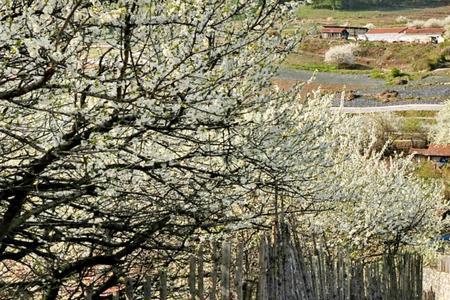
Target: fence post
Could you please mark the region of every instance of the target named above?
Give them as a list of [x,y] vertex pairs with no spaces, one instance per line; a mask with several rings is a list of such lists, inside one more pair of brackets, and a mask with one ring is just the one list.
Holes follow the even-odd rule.
[[196,298],[196,259],[194,255],[191,255],[189,259],[189,272],[188,283],[190,294],[190,298],[191,300],[195,300]]
[[267,253],[267,242],[264,237],[261,241],[260,245],[259,258],[259,266],[260,270],[258,286],[257,295],[257,300],[265,300],[267,299],[266,295],[267,283],[267,261],[266,257]]
[[128,300],[132,300],[134,299],[133,292],[133,280],[134,279],[127,277],[125,281],[125,291],[126,299]]
[[212,247],[212,251],[213,269],[211,275],[211,286],[209,299],[212,300],[216,300],[217,286],[218,266],[218,249],[217,244],[214,240]]
[[231,247],[230,243],[224,243],[222,250],[222,254],[221,275],[221,300],[230,300],[230,277],[231,255]]
[[204,300],[204,271],[203,250],[203,246],[201,243],[200,245],[197,256],[198,260],[198,265],[197,269],[198,273],[198,296],[199,300]]
[[239,243],[237,248],[236,269],[236,285],[237,291],[236,296],[237,294],[237,300],[243,300],[243,247],[242,243]]
[[151,278],[148,276],[146,276],[145,278],[144,287],[143,285],[144,300],[151,300]]
[[167,300],[167,275],[166,271],[161,271],[160,274],[160,300]]
[[86,300],[92,300],[93,292],[93,290],[91,286],[89,286],[88,288],[87,286],[86,293]]

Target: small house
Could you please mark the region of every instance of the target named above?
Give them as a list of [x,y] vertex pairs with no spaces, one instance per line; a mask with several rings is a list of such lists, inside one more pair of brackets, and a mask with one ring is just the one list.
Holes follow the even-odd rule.
[[420,161],[424,159],[432,161],[437,165],[441,167],[449,163],[450,161],[450,144],[442,145],[431,144],[427,149],[415,148],[410,148],[410,152]]
[[345,28],[337,27],[325,27],[321,29],[320,34],[321,38],[328,39],[348,39],[349,37],[349,33]]
[[403,28],[378,28],[370,29],[365,35],[367,40],[370,41],[374,41],[393,42],[400,41],[401,36],[402,36],[407,29],[406,27],[401,27]]

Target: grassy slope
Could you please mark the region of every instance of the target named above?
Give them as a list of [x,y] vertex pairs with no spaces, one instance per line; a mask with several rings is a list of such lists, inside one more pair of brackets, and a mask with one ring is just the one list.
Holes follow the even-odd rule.
[[323,62],[325,53],[330,47],[341,44],[346,43],[345,41],[330,40],[308,37],[299,45],[297,52],[291,53],[284,63],[285,67],[297,69],[315,70],[333,72],[351,72],[355,73],[362,72],[369,72],[373,69],[390,69],[394,67],[409,72],[428,71],[431,63],[433,63],[446,48],[450,47],[450,41],[439,45],[425,44],[391,43],[369,42],[359,42],[360,48],[357,59],[358,64],[354,70],[338,70],[334,65],[328,65]]
[[445,6],[428,8],[412,8],[396,10],[385,10],[387,11],[373,10],[345,11],[322,9],[314,9],[308,6],[301,6],[298,12],[298,19],[310,23],[327,23],[327,19],[331,17],[334,20],[329,20],[328,23],[340,24],[348,22],[352,25],[364,25],[371,23],[377,26],[389,27],[398,26],[395,20],[398,16],[404,16],[410,19],[420,19],[425,20],[431,18],[443,18],[450,15],[450,5]]
[[[400,43],[389,44],[385,43],[360,43],[361,47],[357,68],[350,70],[338,70],[336,66],[324,64],[323,61],[325,52],[332,46],[343,43],[342,41],[333,41],[307,37],[295,53],[291,54],[284,63],[284,67],[308,70],[317,70],[327,72],[356,73],[369,73],[371,69],[390,69],[394,67],[406,72],[425,71],[429,69],[430,63],[437,59],[444,48],[450,47],[450,43],[443,45],[431,45]],[[385,27],[401,26],[405,24],[396,24],[395,19],[401,15],[411,19],[443,18],[450,15],[450,5],[445,6],[428,8],[414,8],[386,11],[367,10],[353,11],[344,11],[321,9],[314,9],[308,6],[300,6],[298,13],[298,19],[294,23],[303,27],[316,26],[320,24],[340,24],[347,23],[351,25],[365,25],[369,23]]]

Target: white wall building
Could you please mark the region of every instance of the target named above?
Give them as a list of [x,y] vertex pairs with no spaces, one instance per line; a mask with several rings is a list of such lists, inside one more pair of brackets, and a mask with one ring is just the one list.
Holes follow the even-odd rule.
[[400,41],[410,42],[425,43],[429,43],[431,42],[436,43],[440,43],[444,41],[443,37],[445,30],[442,28],[408,28],[401,37]]
[[399,41],[404,31],[408,30],[405,26],[404,28],[378,28],[370,29],[366,34],[366,39],[369,41],[377,41],[390,42],[394,42]]
[[445,30],[442,28],[409,28],[406,27],[402,28],[377,28],[369,30],[366,34],[365,39],[369,41],[397,42],[405,42],[428,43],[440,43],[444,41],[444,37],[443,37]]

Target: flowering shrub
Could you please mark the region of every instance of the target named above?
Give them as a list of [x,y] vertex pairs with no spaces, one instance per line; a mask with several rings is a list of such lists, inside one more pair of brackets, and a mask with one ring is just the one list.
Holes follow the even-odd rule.
[[405,23],[409,22],[409,19],[407,17],[403,16],[398,16],[395,21],[397,22],[395,23]]
[[437,123],[432,127],[431,132],[431,139],[434,143],[439,144],[450,144],[450,101],[447,101],[443,109],[437,114],[436,119]]
[[355,62],[355,52],[358,48],[359,47],[355,44],[346,44],[344,45],[331,47],[326,53],[325,56],[325,62],[329,63],[336,64],[339,66],[350,66],[354,64]]

